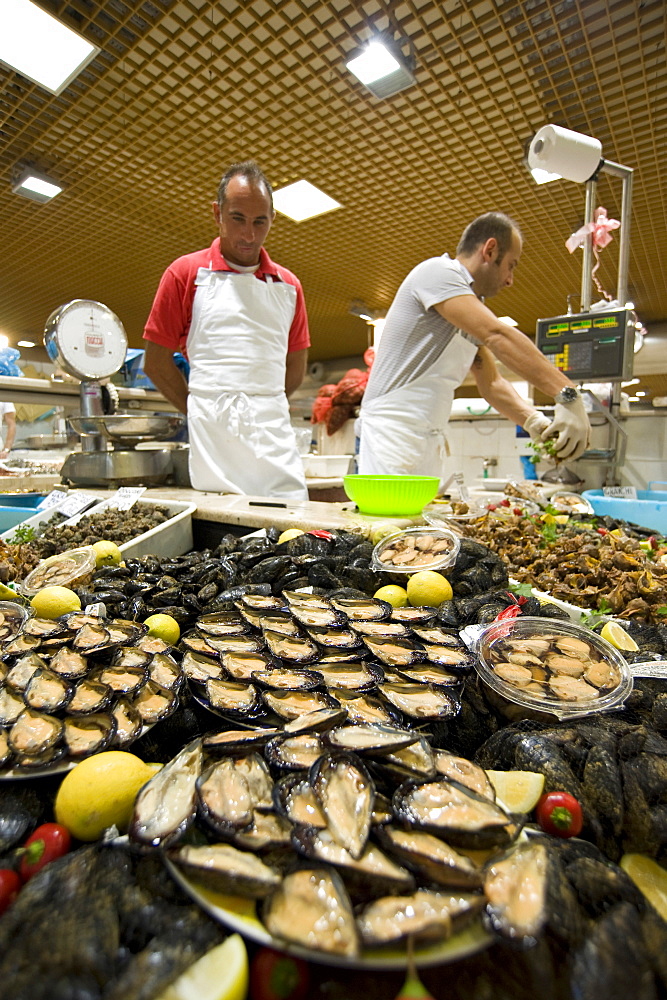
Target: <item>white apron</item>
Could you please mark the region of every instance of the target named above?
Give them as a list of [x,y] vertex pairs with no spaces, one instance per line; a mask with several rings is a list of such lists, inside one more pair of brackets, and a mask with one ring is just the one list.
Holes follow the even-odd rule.
[[357,425],[360,442],[358,468],[360,474],[429,475],[444,479],[447,453],[446,431],[455,390],[463,381],[471,367],[479,346],[457,333],[430,368],[418,378],[368,402],[363,402]]
[[190,474],[193,487],[199,490],[306,500],[307,492],[303,468],[290,419],[284,381],[289,331],[296,307],[296,287],[268,277],[264,282],[251,273],[215,271],[211,267],[198,269],[192,319],[187,341],[189,367],[188,424],[190,447]]

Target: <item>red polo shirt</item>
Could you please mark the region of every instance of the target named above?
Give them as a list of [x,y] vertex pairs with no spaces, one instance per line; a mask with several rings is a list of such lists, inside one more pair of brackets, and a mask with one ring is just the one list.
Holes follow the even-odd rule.
[[[143,338],[174,350],[186,354],[186,343],[192,319],[192,310],[195,291],[195,278],[200,267],[223,271],[234,271],[221,256],[218,237],[209,248],[182,256],[173,262],[164,273],[159,284],[145,328]],[[266,281],[266,276],[270,275],[294,286],[297,292],[295,313],[289,333],[288,353],[305,349],[310,346],[308,323],[304,295],[300,281],[291,271],[273,262],[264,248],[261,247],[259,265],[255,278]]]

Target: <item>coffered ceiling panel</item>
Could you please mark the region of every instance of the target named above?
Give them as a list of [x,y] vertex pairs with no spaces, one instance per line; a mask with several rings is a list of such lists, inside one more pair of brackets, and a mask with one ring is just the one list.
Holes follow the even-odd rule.
[[[514,315],[523,329],[532,333],[537,317],[565,312],[567,295],[580,293],[581,256],[568,254],[564,241],[583,221],[585,186],[563,181],[537,187],[522,162],[526,144],[538,128],[550,121],[600,138],[604,157],[635,169],[631,225],[630,290],[644,323],[667,320],[667,202],[664,164],[667,124],[664,0],[411,0],[397,2],[331,0],[222,0],[38,0],[42,6],[100,47],[100,54],[58,98],[0,65],[0,328],[11,340],[40,338],[48,313],[73,297],[99,298],[118,313],[136,347],[161,273],[173,258],[209,244],[215,235],[210,206],[221,174],[235,160],[256,158],[276,188],[305,177],[343,205],[341,210],[298,224],[279,214],[266,246],[274,258],[297,272],[305,288],[315,360],[357,354],[367,345],[367,326],[347,311],[353,300],[383,312],[407,271],[421,259],[455,249],[462,229],[477,214],[494,208],[510,213],[524,230],[524,253],[514,286],[491,303],[497,313]],[[379,101],[345,69],[345,62],[376,30],[391,31],[416,58],[415,86]],[[12,194],[11,183],[18,166],[31,162],[63,183],[66,189],[52,202],[41,206]],[[598,186],[599,200],[613,217],[620,218],[621,182],[603,173]],[[617,232],[598,271],[603,287],[615,292],[619,241]]]

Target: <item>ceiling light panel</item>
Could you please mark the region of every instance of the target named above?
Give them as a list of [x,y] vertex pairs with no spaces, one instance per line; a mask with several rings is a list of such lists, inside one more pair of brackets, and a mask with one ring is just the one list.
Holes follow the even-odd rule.
[[309,182],[303,179],[273,192],[273,199],[275,210],[297,222],[315,217],[342,207],[342,205]]
[[94,57],[100,50],[29,0],[3,0],[0,4],[0,61],[56,95],[61,93],[76,76]]

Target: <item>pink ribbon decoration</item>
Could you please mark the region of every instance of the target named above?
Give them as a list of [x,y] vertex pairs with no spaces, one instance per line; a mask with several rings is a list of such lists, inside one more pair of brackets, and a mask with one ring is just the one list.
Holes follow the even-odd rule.
[[604,290],[598,278],[596,273],[600,265],[599,251],[605,248],[612,240],[611,232],[621,226],[620,220],[608,219],[606,208],[599,206],[594,213],[594,221],[584,225],[569,237],[565,244],[570,254],[578,247],[583,245],[587,236],[591,233],[593,254],[596,262],[590,274],[600,294],[609,301],[612,301],[612,296]]

